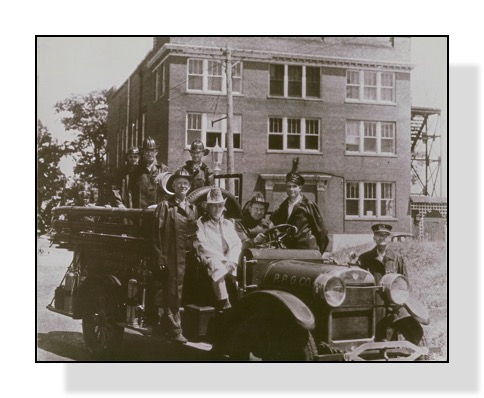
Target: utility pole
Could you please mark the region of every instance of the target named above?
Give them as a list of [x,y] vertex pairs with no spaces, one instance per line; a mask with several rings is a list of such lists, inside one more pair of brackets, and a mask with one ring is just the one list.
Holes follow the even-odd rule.
[[[233,104],[232,81],[232,65],[231,50],[227,43],[226,50],[226,77],[227,99],[227,129],[226,136],[227,158],[227,174],[234,174],[234,148],[232,127],[233,117]],[[232,178],[227,178],[226,184],[227,190],[234,195],[235,191],[234,182]]]

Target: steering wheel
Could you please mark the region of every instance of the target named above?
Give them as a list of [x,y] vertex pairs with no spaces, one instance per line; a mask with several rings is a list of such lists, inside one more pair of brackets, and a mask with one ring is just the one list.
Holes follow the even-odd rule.
[[267,239],[263,246],[270,247],[281,248],[286,248],[283,242],[284,239],[289,236],[293,236],[297,232],[297,228],[295,226],[288,224],[281,224],[267,230],[264,234]]

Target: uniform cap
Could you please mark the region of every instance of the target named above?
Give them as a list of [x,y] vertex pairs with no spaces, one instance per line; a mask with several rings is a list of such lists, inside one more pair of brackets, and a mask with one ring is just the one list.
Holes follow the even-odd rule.
[[209,149],[205,149],[204,145],[200,140],[196,140],[192,142],[190,148],[190,152],[194,152],[198,153],[199,152],[203,152],[204,156],[206,156],[210,153]]
[[221,189],[217,187],[215,187],[210,190],[207,195],[207,204],[211,204],[209,203],[216,204],[225,203],[225,199],[223,198]]
[[180,178],[186,178],[190,183],[190,185],[192,181],[192,177],[190,174],[186,169],[182,168],[180,168],[168,178],[168,180],[166,184],[166,188],[171,189],[174,187],[172,186],[175,181],[176,180]]
[[265,206],[265,210],[266,212],[269,206],[269,202],[265,201],[265,200],[262,194],[258,193],[256,193],[251,199],[251,200],[247,202],[244,206],[244,209],[253,204],[261,204]]
[[139,155],[140,153],[140,152],[139,148],[135,146],[132,146],[128,149],[127,154],[128,155]]
[[286,175],[286,183],[291,182],[296,184],[300,186],[304,185],[305,181],[305,180],[297,171],[299,162],[299,158],[298,157],[293,160],[293,163],[291,171],[287,174]]
[[380,223],[381,224],[376,224],[371,227],[372,231],[375,233],[386,233],[391,234],[392,226],[388,224],[384,224]]
[[150,137],[148,137],[143,141],[142,148],[143,150],[147,150],[158,149],[159,147],[158,145],[157,147],[155,140]]

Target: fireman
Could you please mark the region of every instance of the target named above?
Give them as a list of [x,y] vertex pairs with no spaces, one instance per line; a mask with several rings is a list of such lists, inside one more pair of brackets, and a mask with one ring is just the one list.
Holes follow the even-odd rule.
[[186,161],[185,165],[182,167],[187,170],[192,177],[192,186],[190,192],[204,186],[209,186],[214,185],[214,174],[213,170],[208,167],[202,160],[203,157],[208,155],[210,151],[204,147],[204,145],[200,140],[196,140],[191,143],[190,150],[191,160]]

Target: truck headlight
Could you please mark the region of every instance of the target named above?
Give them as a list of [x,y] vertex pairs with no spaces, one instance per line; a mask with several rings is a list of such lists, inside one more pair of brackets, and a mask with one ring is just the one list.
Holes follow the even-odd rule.
[[325,274],[317,277],[314,284],[314,289],[315,293],[325,300],[328,305],[332,307],[337,307],[341,305],[344,301],[346,297],[346,286],[341,278]]
[[388,300],[393,304],[402,305],[407,301],[409,294],[409,288],[407,279],[403,276],[399,274],[387,274],[381,278],[380,283],[383,288],[383,292]]

